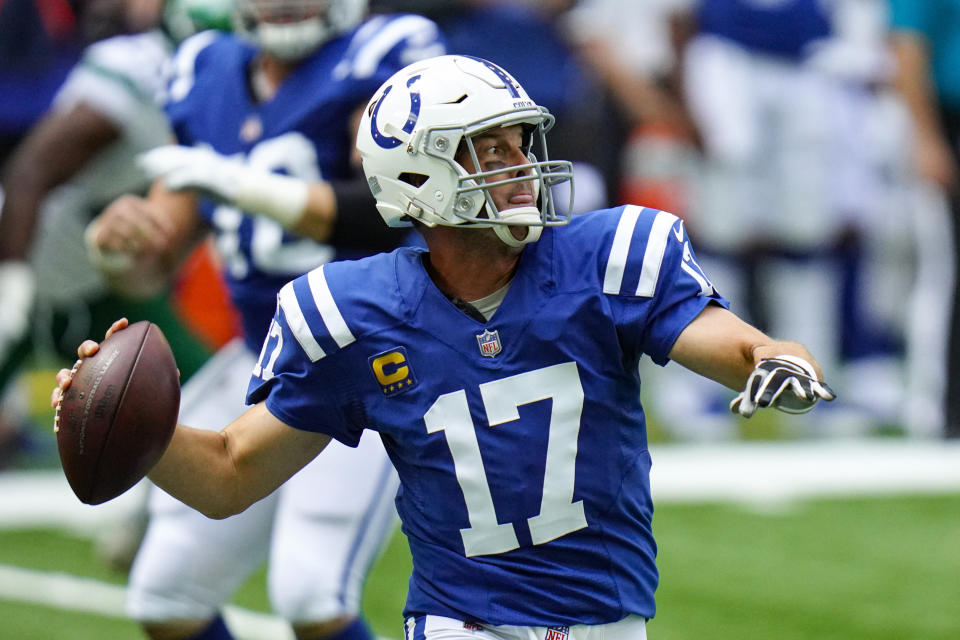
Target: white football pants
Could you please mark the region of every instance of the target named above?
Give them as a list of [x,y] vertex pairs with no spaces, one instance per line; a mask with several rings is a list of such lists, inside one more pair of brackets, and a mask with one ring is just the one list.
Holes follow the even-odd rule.
[[[242,513],[224,520],[212,520],[152,486],[149,527],[131,572],[127,609],[134,619],[153,622],[212,618],[233,593],[263,561],[268,561],[268,587],[273,610],[292,623],[320,621],[359,611],[363,579],[398,521],[393,501],[399,481],[376,433],[367,432],[355,450],[333,440],[323,453],[277,490]],[[221,429],[245,410],[244,397],[256,357],[236,339],[217,352],[183,387],[180,422],[198,428]]]
[[440,616],[429,615],[416,618],[408,618],[405,622],[405,640],[646,640],[645,617],[631,615],[617,622],[599,625],[581,625],[556,627],[508,626],[480,625],[473,623]]

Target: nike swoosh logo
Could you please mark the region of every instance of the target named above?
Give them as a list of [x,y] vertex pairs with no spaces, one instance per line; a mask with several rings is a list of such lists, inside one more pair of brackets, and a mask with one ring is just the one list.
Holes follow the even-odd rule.
[[682,221],[678,228],[673,228],[673,232],[679,243],[683,243],[683,226]]

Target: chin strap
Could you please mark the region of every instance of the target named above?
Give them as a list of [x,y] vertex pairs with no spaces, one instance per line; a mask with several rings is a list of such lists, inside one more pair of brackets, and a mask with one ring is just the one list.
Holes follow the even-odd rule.
[[[505,225],[493,225],[494,230],[499,239],[507,245],[513,247],[520,247],[532,242],[536,242],[540,238],[543,227],[539,226],[528,226],[524,227],[517,225],[513,226]],[[526,228],[526,236],[522,239],[516,239],[511,230],[515,228]]]
[[[497,224],[493,225],[495,232],[502,242],[511,247],[520,247],[532,242],[536,242],[540,238],[542,231],[540,212],[536,207],[530,206],[504,210],[500,212],[500,218],[505,221],[509,221],[515,223],[510,225]],[[527,232],[523,238],[518,240],[512,233],[513,228],[526,228]]]

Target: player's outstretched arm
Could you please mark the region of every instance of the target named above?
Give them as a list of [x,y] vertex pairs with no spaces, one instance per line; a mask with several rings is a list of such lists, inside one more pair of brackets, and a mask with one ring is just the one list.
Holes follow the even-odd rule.
[[236,420],[219,432],[197,429],[182,425],[177,426],[169,447],[148,475],[155,484],[183,502],[212,518],[224,518],[241,512],[258,500],[266,497],[320,453],[330,440],[328,436],[293,428],[273,416],[262,402],[251,407]]
[[165,145],[141,154],[137,162],[149,176],[162,181],[169,190],[179,192],[199,192],[218,201],[235,206],[245,211],[269,217],[295,233],[321,241],[327,240],[332,230],[336,212],[336,199],[331,185],[324,181],[309,181],[254,166],[238,158],[224,156],[208,148],[177,145]]
[[[148,475],[154,483],[178,499],[209,517],[219,519],[241,512],[258,500],[267,496],[322,451],[329,441],[329,436],[295,429],[277,419],[260,402],[219,432],[178,425],[166,451]],[[57,385],[51,394],[51,403],[54,407],[72,380],[73,370],[61,368],[56,377]],[[90,357],[99,350],[99,343],[86,339],[77,350],[80,358]],[[106,338],[128,326],[127,319],[120,319],[107,331]]]
[[17,147],[3,169],[2,190],[4,197],[0,197],[0,310],[0,360],[4,360],[16,344],[28,332],[36,291],[36,280],[29,259],[37,230],[41,206],[52,190],[72,178],[121,135],[117,125],[94,109],[80,102],[69,111],[53,110],[40,121]]
[[819,400],[834,400],[835,394],[823,380],[823,374],[817,361],[803,345],[790,341],[774,340],[732,313],[718,306],[710,305],[683,330],[670,353],[671,359],[692,370],[740,392],[731,404],[731,410],[749,418],[757,408],[771,407],[798,414],[812,409]]
[[71,179],[121,136],[121,131],[114,122],[86,104],[80,103],[68,111],[53,111],[42,119],[19,145],[4,168],[3,185],[5,194],[0,220],[0,260],[28,261],[36,230],[39,211],[44,200],[54,188]]

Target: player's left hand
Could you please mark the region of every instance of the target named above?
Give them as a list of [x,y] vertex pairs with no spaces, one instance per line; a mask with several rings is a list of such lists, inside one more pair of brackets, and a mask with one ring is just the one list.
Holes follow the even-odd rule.
[[137,157],[137,163],[151,179],[162,178],[167,188],[173,191],[197,190],[219,201],[231,204],[235,201],[245,168],[242,163],[219,154],[208,148],[177,145],[163,145],[141,154]]
[[784,355],[761,360],[748,378],[745,388],[730,404],[730,410],[748,418],[753,415],[757,408],[772,407],[788,413],[803,413],[812,409],[820,399],[831,401],[836,397],[832,389],[824,382],[818,380],[815,371],[810,363],[796,356]]

